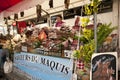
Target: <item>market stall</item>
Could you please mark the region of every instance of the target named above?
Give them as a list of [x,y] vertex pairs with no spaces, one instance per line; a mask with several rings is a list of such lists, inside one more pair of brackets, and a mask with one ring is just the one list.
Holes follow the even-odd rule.
[[[14,58],[14,72],[19,75],[19,74],[25,76],[30,79],[35,80],[42,80],[40,79],[47,80],[73,80],[79,80],[83,79],[82,80],[86,79],[89,80],[91,76],[90,77],[91,62],[91,58],[95,50],[98,52],[108,52],[117,51],[116,47],[118,46],[117,42],[118,36],[118,34],[114,33],[115,34],[110,34],[117,28],[110,24],[101,23],[97,23],[95,17],[91,16],[93,13],[97,13],[98,8],[97,7],[101,8],[98,12],[100,14],[104,8],[102,6],[104,6],[106,6],[104,1],[100,2],[104,5],[100,6],[97,5],[101,5],[100,4],[99,0],[96,2],[92,1],[94,3],[86,2],[91,4],[92,5],[87,5],[75,6],[78,2],[82,4],[86,4],[85,1],[81,2],[76,0],[69,3],[69,0],[65,0],[64,5],[60,6],[55,6],[55,8],[51,8],[53,7],[51,4],[47,5],[47,8],[44,9],[45,6],[40,6],[45,4],[44,3],[44,2],[40,5],[35,4],[31,3],[32,6],[37,5],[34,9],[33,13],[31,16],[35,18],[30,19],[26,19],[31,17],[29,16],[24,15],[25,17],[24,18],[20,17],[14,15],[14,22],[15,24],[12,23],[12,28],[7,26],[7,32],[8,30],[8,35],[4,36],[1,35],[2,38],[0,38],[2,45],[3,43],[3,48],[5,48],[9,49],[12,54],[14,53],[14,57],[12,55],[12,59]],[[15,7],[19,8],[20,5],[26,1],[27,0],[25,0],[14,7],[9,9],[14,9]],[[113,2],[109,3],[110,7],[106,7],[111,11],[112,11],[111,7]],[[58,8],[62,8],[60,12],[54,14]],[[40,28],[39,24],[45,24],[47,23],[48,24],[41,27]],[[22,9],[20,10],[18,9],[14,12],[16,13],[20,12]],[[7,14],[7,13],[3,16],[5,17],[12,14],[12,13]],[[15,31],[11,36],[10,32],[11,30]],[[5,19],[7,23],[8,26],[9,20]],[[46,9],[49,7],[50,7],[50,9]],[[68,19],[71,17],[73,19]],[[96,43],[95,39],[96,41],[97,39],[97,45]],[[63,9],[66,8],[65,10]]]

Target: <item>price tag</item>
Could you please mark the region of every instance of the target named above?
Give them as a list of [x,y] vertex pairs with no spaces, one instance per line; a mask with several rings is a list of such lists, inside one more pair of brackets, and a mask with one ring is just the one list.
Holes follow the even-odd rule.
[[66,57],[71,58],[72,56],[73,51],[71,50],[64,50],[64,57]]
[[26,46],[22,46],[22,51],[27,52],[27,47]]

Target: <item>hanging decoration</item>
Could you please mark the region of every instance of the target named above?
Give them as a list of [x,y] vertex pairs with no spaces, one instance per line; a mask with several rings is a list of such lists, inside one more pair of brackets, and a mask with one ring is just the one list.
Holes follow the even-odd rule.
[[23,17],[24,17],[24,11],[22,11],[21,13],[20,11],[20,16]]
[[8,18],[4,17],[5,24],[7,24],[7,19]]
[[65,8],[68,9],[69,8],[70,0],[64,0]]
[[5,21],[5,24],[7,24],[7,18]]
[[14,14],[14,20],[17,20],[18,18],[18,14]]
[[41,10],[42,12],[41,7],[41,5],[37,4],[39,5],[36,5],[36,9],[37,17],[37,23],[39,21],[41,16]]
[[12,19],[9,17],[11,16],[6,17],[8,18],[8,20]]
[[49,4],[50,8],[53,8],[53,0],[49,0]]
[[4,21],[6,21],[6,19],[8,18],[4,17]]

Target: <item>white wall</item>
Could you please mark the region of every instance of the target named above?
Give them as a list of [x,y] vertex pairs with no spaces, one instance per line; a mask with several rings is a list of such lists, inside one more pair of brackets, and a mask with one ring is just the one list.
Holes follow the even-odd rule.
[[72,26],[73,26],[75,22],[75,18],[70,19],[64,20],[67,25]]
[[[108,23],[112,22],[112,25],[116,26],[116,25],[118,21],[117,20],[118,16],[117,12],[118,14],[118,7],[117,3],[118,5],[117,0],[112,0],[114,1],[113,4],[113,12],[106,13],[102,14],[98,14],[98,18],[97,16],[98,22],[104,23]],[[30,18],[28,19],[35,17],[36,17],[36,7],[31,8],[23,11],[26,13],[24,14],[24,18],[21,18],[19,14],[19,20],[24,20]],[[45,11],[46,10],[49,9],[48,2],[48,0],[47,0],[43,2],[42,7]],[[66,23],[68,23],[70,25],[74,25],[74,19],[69,19],[64,21],[66,21]],[[56,4],[54,4],[55,8],[56,6],[57,3],[57,5],[59,4],[64,5],[64,3],[61,3],[65,1],[61,0],[63,1],[58,0],[58,3],[57,1],[55,2]],[[77,0],[73,1],[75,0],[71,0],[71,3],[77,1],[79,0]],[[83,1],[82,3],[81,1],[82,4],[79,4],[79,6],[83,4]],[[12,18],[15,16],[11,15]],[[53,9],[55,12],[54,8]],[[52,10],[51,8],[50,10]]]
[[[113,26],[117,26],[116,21],[117,23],[117,19],[114,20],[113,18],[115,17],[113,14],[113,12],[109,12],[107,13],[97,14],[97,22],[104,23],[108,23],[106,24],[112,23]],[[68,25],[73,26],[75,21],[75,18],[70,19],[64,20]],[[92,17],[92,16],[91,15],[91,17]]]
[[[97,16],[97,22],[103,23],[107,23],[113,22],[113,14],[112,16],[113,12],[107,12],[109,13],[105,13],[99,14]],[[112,24],[113,24],[114,23],[112,23]]]
[[[118,0],[112,0],[114,1],[113,4],[113,11],[111,12],[100,14],[97,15],[97,21],[103,23],[110,23],[111,22],[113,26],[118,26]],[[31,18],[36,17],[35,13],[36,15],[36,9],[34,6],[33,8],[26,10],[25,11],[24,19]],[[73,26],[75,21],[75,18],[70,19],[64,20],[68,25]],[[20,20],[24,20],[21,18],[20,16]],[[13,14],[11,17],[13,18]],[[43,8],[45,7],[44,5]],[[115,32],[117,32],[116,30]],[[76,0],[76,1],[77,1],[78,0]],[[48,4],[47,5],[48,7]],[[28,16],[29,16],[29,17],[28,18]],[[27,18],[25,18],[25,17],[26,17]],[[12,23],[12,22],[11,21],[11,23]],[[41,24],[41,26],[42,26],[42,25]]]

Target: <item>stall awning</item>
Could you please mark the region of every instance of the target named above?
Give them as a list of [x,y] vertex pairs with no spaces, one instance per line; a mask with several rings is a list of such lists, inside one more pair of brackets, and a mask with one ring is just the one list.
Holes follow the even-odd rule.
[[22,1],[24,0],[0,0],[0,12],[1,12],[17,4]]

